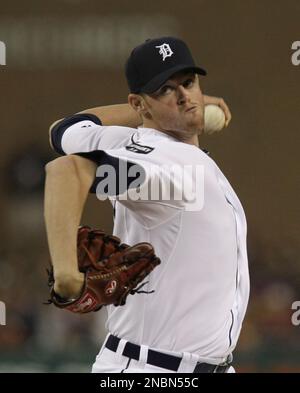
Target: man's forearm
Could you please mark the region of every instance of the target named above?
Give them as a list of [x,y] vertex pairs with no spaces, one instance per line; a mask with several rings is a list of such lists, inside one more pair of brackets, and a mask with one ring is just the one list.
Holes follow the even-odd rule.
[[62,297],[71,297],[79,294],[83,281],[83,275],[78,271],[77,264],[77,232],[85,202],[91,185],[95,177],[96,165],[92,162],[81,157],[75,156],[64,156],[49,163],[46,167],[45,200],[44,210],[49,249],[54,270],[55,282],[55,289]]

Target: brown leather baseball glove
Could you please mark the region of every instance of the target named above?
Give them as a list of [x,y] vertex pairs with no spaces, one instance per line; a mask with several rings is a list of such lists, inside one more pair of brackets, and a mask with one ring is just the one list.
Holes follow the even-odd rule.
[[85,282],[80,296],[76,299],[67,300],[62,298],[54,292],[54,278],[52,265],[48,271],[48,284],[50,288],[50,298],[48,304],[52,303],[57,307],[66,309],[76,313],[85,313],[93,311],[97,311],[103,306],[113,304],[116,306],[124,305],[129,294],[142,293],[146,292],[139,289],[147,283],[138,286],[151,271],[160,263],[160,259],[155,255],[152,245],[148,243],[139,243],[133,246],[122,244],[119,238],[115,236],[105,234],[102,230],[94,230],[87,226],[79,228],[78,232],[77,245],[78,265],[79,271],[85,273]]

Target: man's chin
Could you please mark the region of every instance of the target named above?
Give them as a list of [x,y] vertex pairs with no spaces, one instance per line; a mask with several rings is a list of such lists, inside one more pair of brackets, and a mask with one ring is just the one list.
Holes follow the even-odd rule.
[[189,125],[187,128],[187,129],[190,133],[200,135],[204,133],[204,125],[202,121],[201,123],[193,124]]

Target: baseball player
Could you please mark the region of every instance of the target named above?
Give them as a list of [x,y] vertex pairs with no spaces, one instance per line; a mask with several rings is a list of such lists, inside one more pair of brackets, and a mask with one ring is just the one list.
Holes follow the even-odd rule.
[[[93,108],[57,121],[50,127],[50,141],[53,148],[63,156],[48,164],[45,192],[45,217],[49,246],[54,269],[55,292],[65,299],[76,299],[82,289],[84,277],[77,269],[76,235],[87,196],[90,190],[101,194],[105,193],[103,172],[113,170],[114,177],[108,176],[106,186],[117,185],[107,192],[114,208],[114,234],[128,244],[146,241],[153,245],[162,263],[146,278],[142,294],[128,297],[125,307],[107,306],[107,336],[93,366],[93,373],[115,372],[189,373],[232,372],[232,353],[237,343],[248,303],[249,281],[246,242],[246,220],[240,201],[226,178],[209,154],[198,147],[204,127],[204,105],[213,103],[223,107],[228,125],[231,117],[227,106],[222,99],[202,95],[199,78],[207,72],[196,65],[188,47],[182,40],[170,36],[148,40],[132,50],[126,65],[126,75],[129,87],[128,104]],[[170,176],[170,168],[175,168]]]

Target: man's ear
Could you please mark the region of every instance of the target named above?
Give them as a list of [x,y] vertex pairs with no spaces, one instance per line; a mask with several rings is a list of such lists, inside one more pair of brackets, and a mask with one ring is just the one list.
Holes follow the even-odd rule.
[[132,94],[131,92],[128,96],[128,102],[134,110],[140,114],[141,115],[145,115],[147,111],[147,110],[145,107],[145,102],[142,96],[137,94]]

